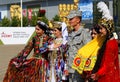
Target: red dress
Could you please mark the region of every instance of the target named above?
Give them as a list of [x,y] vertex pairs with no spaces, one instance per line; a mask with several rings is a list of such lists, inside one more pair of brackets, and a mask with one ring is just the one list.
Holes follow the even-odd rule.
[[99,80],[98,78],[98,82],[120,82],[120,73],[119,75],[120,71],[119,67],[118,52],[118,44],[116,40],[115,39],[111,39],[113,40],[110,40],[107,42],[105,51],[103,57],[100,68],[99,69],[97,73],[99,76],[100,74]]

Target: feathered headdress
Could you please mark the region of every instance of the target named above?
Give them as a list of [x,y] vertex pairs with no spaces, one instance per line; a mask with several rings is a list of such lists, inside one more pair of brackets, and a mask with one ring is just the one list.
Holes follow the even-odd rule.
[[98,22],[99,25],[102,26],[104,26],[108,31],[110,35],[114,30],[114,28],[113,17],[111,15],[107,5],[103,2],[102,1],[97,4],[97,8],[99,9],[99,12],[102,12],[102,17]]
[[97,4],[97,8],[99,9],[99,12],[102,12],[102,18],[106,18],[108,20],[113,20],[113,18],[110,14],[110,12],[107,5],[103,2],[102,1]]

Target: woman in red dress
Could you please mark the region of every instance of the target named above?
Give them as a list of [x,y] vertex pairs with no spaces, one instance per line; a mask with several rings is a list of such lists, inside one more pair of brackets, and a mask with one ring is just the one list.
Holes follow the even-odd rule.
[[110,14],[110,12],[107,6],[104,2],[100,2],[97,4],[97,8],[101,10],[98,11],[102,12],[102,16],[103,15],[101,19],[98,22],[100,34],[101,36],[105,36],[106,38],[101,48],[98,53],[97,58],[97,60],[93,70],[92,71],[91,77],[94,81],[103,82],[120,82],[120,69],[119,65],[118,50],[118,45],[117,41],[114,37],[113,35],[114,27],[113,17]]
[[98,57],[96,63],[96,64],[93,70],[93,75],[92,73],[91,77],[93,80],[97,80],[99,82],[120,82],[120,73],[119,75],[120,71],[119,66],[118,51],[118,44],[116,40],[113,36],[113,32],[112,34],[114,26],[113,25],[113,20],[109,20],[105,18],[101,18],[103,19],[100,19],[98,23],[99,25],[100,31],[99,29],[101,36],[106,36],[106,38],[105,42],[104,42],[102,47],[99,51]]

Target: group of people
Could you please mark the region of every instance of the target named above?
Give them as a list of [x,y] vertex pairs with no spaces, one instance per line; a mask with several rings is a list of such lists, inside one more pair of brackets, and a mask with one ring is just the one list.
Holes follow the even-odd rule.
[[[99,20],[97,25],[91,30],[93,32],[91,32],[87,30],[81,25],[82,17],[82,12],[81,12],[77,10],[71,10],[68,16],[66,17],[69,19],[69,23],[72,28],[73,26],[73,30],[69,32],[67,31],[67,27],[65,23],[63,22],[56,22],[54,25],[53,23],[54,29],[49,29],[49,28],[44,22],[40,21],[37,22],[35,29],[36,34],[28,43],[23,50],[18,53],[15,57],[10,60],[7,71],[3,80],[3,82],[120,82],[120,72],[118,56],[118,44],[116,40],[113,36],[113,32],[114,26],[113,21],[112,19],[108,19],[104,17]],[[28,59],[28,56],[32,50],[34,48],[34,52],[32,57]],[[98,4],[105,4],[102,2]]]

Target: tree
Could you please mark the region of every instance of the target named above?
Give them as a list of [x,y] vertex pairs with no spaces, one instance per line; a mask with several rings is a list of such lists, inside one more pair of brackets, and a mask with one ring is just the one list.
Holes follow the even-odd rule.
[[22,20],[23,27],[29,26],[28,25],[28,18],[24,16],[23,17],[23,22]]
[[47,24],[48,24],[48,19],[44,16],[39,20],[42,21]]
[[10,25],[10,19],[9,19],[6,17],[4,17],[1,22],[1,26],[4,27],[9,27]]
[[33,12],[32,18],[33,19],[29,20],[30,26],[35,26],[37,22],[38,18],[36,14],[34,13]]
[[58,15],[55,15],[54,19],[53,17],[53,21],[61,21],[59,16]]
[[12,16],[11,22],[11,26],[16,27],[20,26],[21,24],[21,22],[19,18],[15,16],[13,18]]

